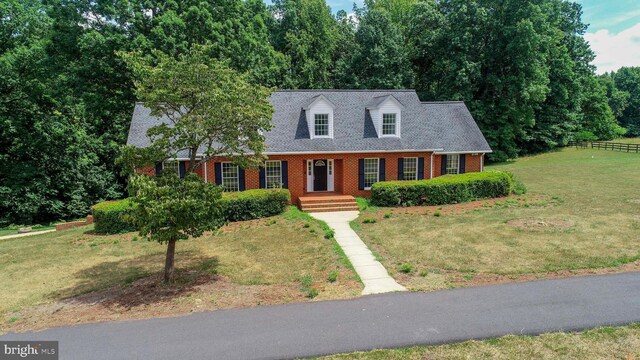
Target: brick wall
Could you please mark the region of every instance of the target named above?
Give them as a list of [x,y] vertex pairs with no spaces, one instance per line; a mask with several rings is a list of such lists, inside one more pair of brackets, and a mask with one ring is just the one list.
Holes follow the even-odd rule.
[[[283,160],[288,162],[288,187],[291,193],[293,203],[297,203],[298,197],[309,194],[306,190],[307,181],[306,160],[329,159],[334,159],[334,186],[335,192],[364,197],[370,196],[370,190],[358,190],[358,160],[365,158],[385,158],[385,180],[397,180],[398,170],[398,159],[409,157],[424,157],[424,179],[430,179],[430,169],[433,168],[433,177],[441,176],[441,155],[433,155],[429,152],[407,152],[404,153],[321,154],[306,155],[275,155],[269,156],[269,160]],[[206,180],[210,183],[215,183],[215,163],[229,160],[224,158],[214,158],[197,168],[195,172],[204,178],[206,173]],[[479,172],[481,168],[482,154],[474,155],[466,154],[465,165],[466,172]],[[259,169],[245,169],[245,181],[246,189],[252,189],[259,188]],[[431,159],[433,159],[433,167],[431,167]]]

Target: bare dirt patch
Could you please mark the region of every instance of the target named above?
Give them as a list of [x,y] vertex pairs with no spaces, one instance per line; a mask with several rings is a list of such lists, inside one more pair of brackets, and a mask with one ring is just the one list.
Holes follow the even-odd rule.
[[523,231],[560,231],[567,230],[574,226],[574,222],[558,219],[515,219],[507,222],[508,225]]
[[[33,331],[52,327],[94,322],[178,316],[196,312],[235,308],[245,308],[257,306],[310,301],[297,283],[262,285],[245,285],[235,284],[223,276],[212,274],[203,274],[187,270],[175,274],[181,281],[168,285],[163,285],[161,272],[139,280],[125,287],[116,287],[24,309],[7,316],[18,320],[3,324],[0,329],[0,333]],[[336,288],[352,288],[358,290],[353,292],[352,296],[358,296],[360,286],[355,280],[340,280],[334,283],[321,283],[311,286],[333,299],[351,297]],[[315,299],[324,299],[323,295]]]

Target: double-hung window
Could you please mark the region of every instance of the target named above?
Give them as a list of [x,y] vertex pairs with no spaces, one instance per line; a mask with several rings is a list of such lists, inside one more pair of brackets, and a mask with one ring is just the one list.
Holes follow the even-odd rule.
[[382,135],[396,135],[396,114],[394,113],[384,113],[383,115],[382,128]]
[[417,180],[417,167],[418,159],[416,158],[404,158],[403,161],[403,179],[406,180]]
[[227,162],[225,162],[221,164],[222,166],[222,184],[224,191],[231,192],[235,191],[239,191],[239,170],[238,166]]
[[163,163],[163,174],[169,174],[169,173],[175,176],[179,176],[179,161],[175,160],[165,160]]
[[315,136],[328,136],[330,135],[329,130],[329,114],[315,114],[314,117],[314,126]]
[[378,182],[379,178],[379,158],[369,158],[364,160],[364,189],[370,189],[374,183]]
[[446,174],[459,174],[460,155],[458,154],[451,154],[446,156]]
[[274,188],[282,188],[282,165],[281,161],[265,161],[265,184],[267,189]]

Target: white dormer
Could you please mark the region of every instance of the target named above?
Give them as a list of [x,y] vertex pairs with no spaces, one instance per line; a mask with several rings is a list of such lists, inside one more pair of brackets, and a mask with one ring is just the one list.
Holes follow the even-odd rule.
[[318,138],[333,138],[334,111],[335,107],[324,95],[320,95],[311,99],[309,103],[303,107],[304,108],[308,125],[311,139]]
[[387,95],[374,98],[372,102],[366,107],[369,111],[375,128],[379,138],[386,137],[401,137],[401,114],[404,107],[396,98],[391,95]]

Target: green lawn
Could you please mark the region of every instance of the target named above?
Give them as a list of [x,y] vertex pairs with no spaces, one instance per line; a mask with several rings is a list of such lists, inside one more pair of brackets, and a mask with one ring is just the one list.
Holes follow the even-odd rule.
[[[422,214],[395,214],[389,218],[380,217],[375,224],[363,224],[362,219],[387,211],[383,209],[366,212],[354,224],[356,230],[382,261],[392,275],[405,285],[415,290],[439,289],[453,286],[452,279],[463,277],[469,281],[476,277],[509,276],[528,274],[540,277],[551,271],[608,268],[640,260],[640,154],[630,154],[601,150],[579,150],[568,148],[561,151],[523,158],[513,162],[489,166],[486,169],[510,170],[529,187],[529,193],[519,199],[503,202],[498,206],[488,206],[458,214],[448,214],[445,206],[441,217],[433,217],[433,211],[426,211]],[[414,269],[407,275],[397,270],[406,263]],[[522,223],[532,225],[519,228],[513,225]],[[537,199],[542,195],[544,200]]]
[[[334,239],[325,240],[322,225],[291,206],[286,214],[266,219],[234,223],[221,229],[218,234],[178,242],[176,257],[176,284],[166,288],[160,285],[160,276],[163,269],[166,246],[140,239],[133,233],[105,236],[91,234],[92,226],[33,236],[0,241],[0,330],[30,315],[32,321],[43,321],[54,314],[31,313],[29,308],[39,304],[51,304],[80,295],[112,289],[115,296],[150,277],[158,278],[146,286],[140,295],[134,286],[131,294],[139,304],[136,317],[145,317],[146,307],[155,311],[151,316],[172,314],[197,309],[216,309],[222,301],[226,307],[258,305],[262,303],[279,303],[306,300],[309,288],[318,291],[316,299],[331,299],[358,296],[362,286],[342,255],[336,251]],[[158,314],[158,310],[149,305],[164,307],[168,302],[166,313]],[[337,282],[328,281],[329,273],[337,271]],[[96,321],[84,314],[80,314],[81,321]],[[162,292],[164,297],[160,300],[153,298],[155,292]],[[103,311],[100,307],[86,311]],[[132,306],[126,300],[121,306]],[[57,319],[56,326],[66,319]]]
[[548,359],[586,360],[593,359],[640,359],[640,324],[627,326],[614,328],[610,327],[591,330],[579,333],[558,333],[546,334],[534,337],[530,336],[507,336],[495,339],[480,341],[467,341],[461,343],[427,347],[415,347],[392,350],[379,350],[324,357],[325,360],[369,359],[391,360],[398,359],[432,360],[443,359]]

